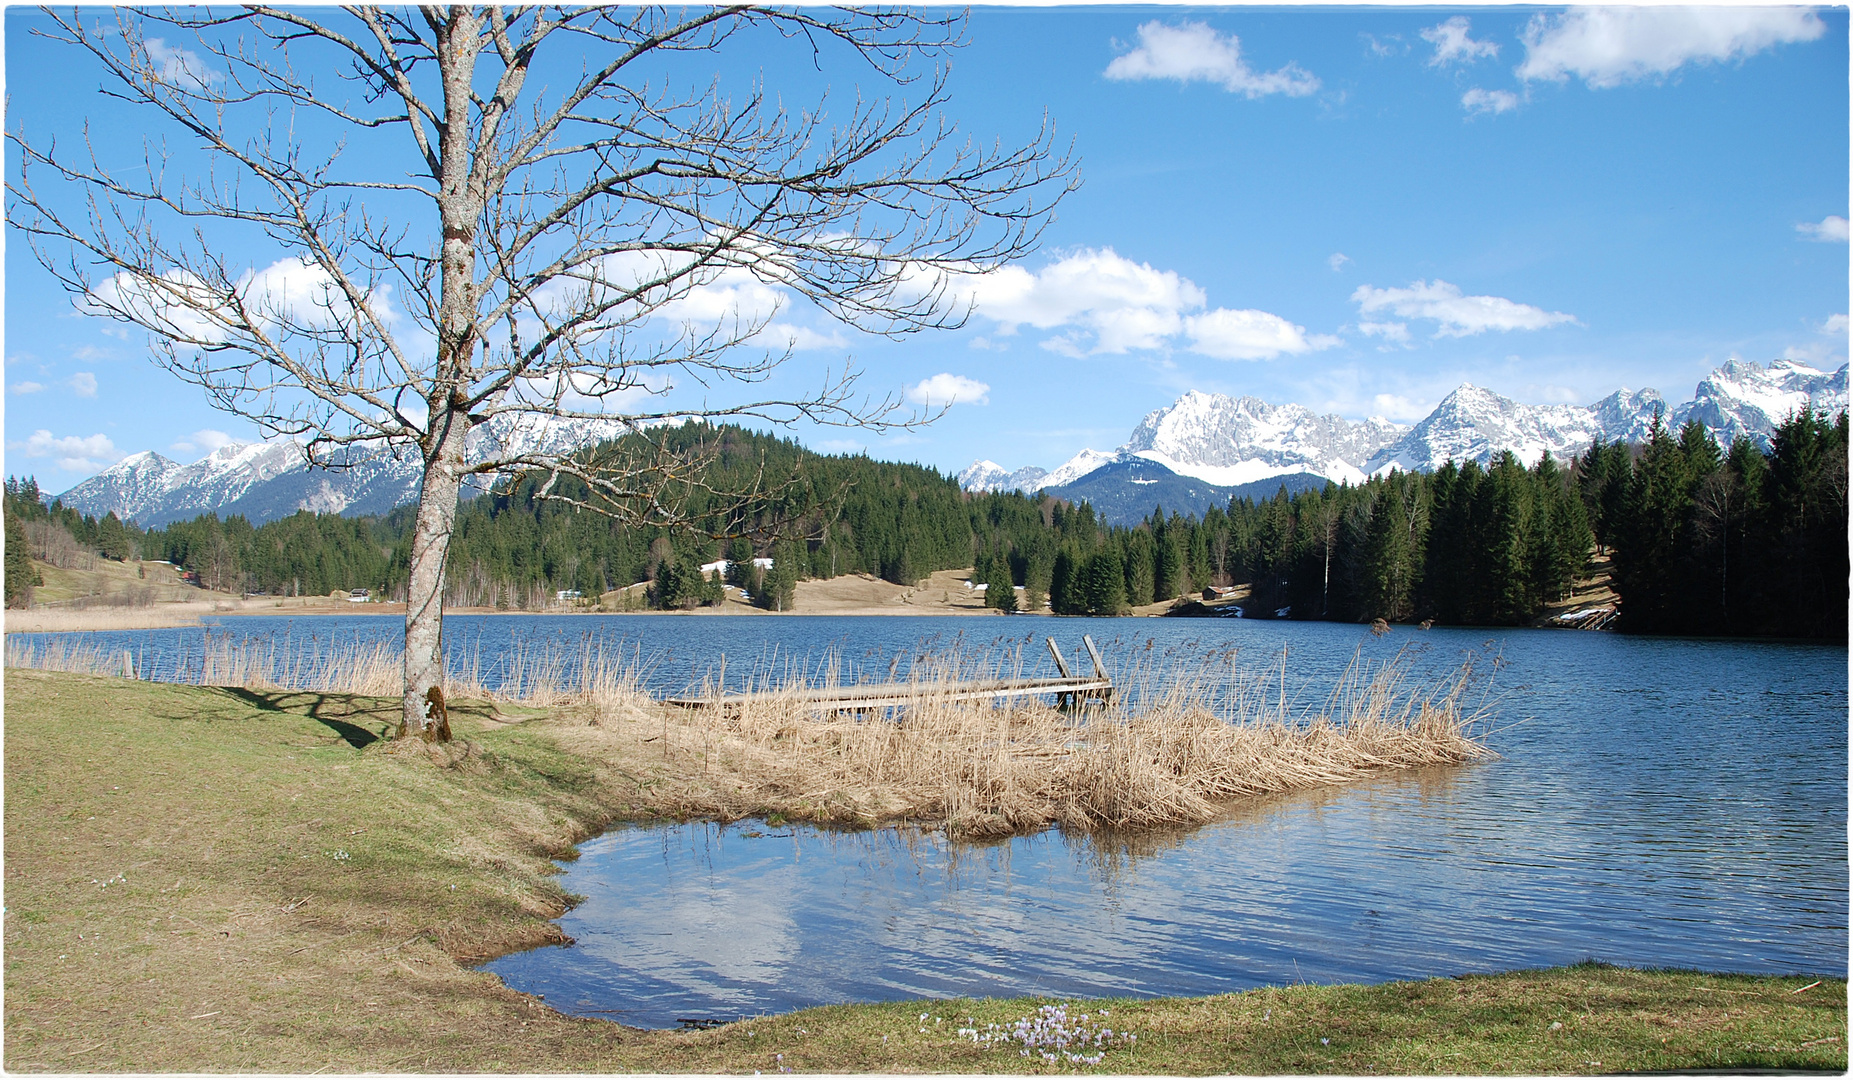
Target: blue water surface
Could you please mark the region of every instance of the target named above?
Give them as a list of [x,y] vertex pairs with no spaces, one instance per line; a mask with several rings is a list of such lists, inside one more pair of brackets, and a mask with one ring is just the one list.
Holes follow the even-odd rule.
[[[675,693],[701,684],[725,654],[730,685],[781,664],[837,664],[877,679],[935,648],[1021,655],[1026,673],[1049,673],[1040,638],[1052,633],[1072,659],[1089,632],[1117,672],[1226,664],[1233,676],[1269,668],[1285,649],[1290,696],[1315,704],[1356,653],[1378,659],[1414,647],[1419,678],[1451,668],[1470,650],[1498,660],[1494,760],[1258,800],[1201,829],[1133,837],[1034,836],[976,846],[917,831],[842,832],[753,822],[622,828],[582,845],[562,884],[588,899],[560,921],[576,943],[503,957],[486,968],[565,1011],[654,1027],[848,1001],[1010,994],[1071,996],[1201,994],[1298,981],[1381,981],[1583,961],[1730,971],[1845,974],[1848,944],[1847,649],[1780,642],[1643,638],[1573,631],[1397,629],[1379,640],[1355,626],[1222,620],[855,617],[759,618],[456,616],[447,632],[451,650],[487,670],[494,658],[538,646],[625,648],[648,660],[650,689]],[[294,648],[399,634],[399,620],[369,617],[242,619],[215,628],[94,635],[151,663],[198,648],[205,632],[289,640]]]

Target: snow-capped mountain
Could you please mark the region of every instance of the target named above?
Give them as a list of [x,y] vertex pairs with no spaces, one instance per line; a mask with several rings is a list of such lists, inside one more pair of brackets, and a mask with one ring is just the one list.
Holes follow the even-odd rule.
[[1044,479],[1049,475],[1048,471],[1031,465],[1011,473],[988,459],[975,462],[959,473],[956,479],[962,490],[975,492],[1006,491],[1012,490],[1033,491],[1045,486]]
[[1118,454],[1100,452],[1088,449],[1082,451],[1046,475],[1040,482],[1046,487],[1058,487],[1067,485],[1120,458]]
[[1065,486],[1121,458],[1119,454],[1085,449],[1052,471],[1030,465],[1012,472],[988,460],[977,461],[958,474],[957,480],[962,490],[975,492],[1012,491],[1033,492],[1040,489]]
[[1366,475],[1357,466],[1410,429],[1379,418],[1358,422],[1332,415],[1320,416],[1297,404],[1275,406],[1254,397],[1234,397],[1191,391],[1169,406],[1147,415],[1120,449],[1119,457],[1135,456],[1159,463],[1176,473],[1221,486],[1243,485],[1281,475],[1311,473],[1339,481],[1362,482]]
[[[132,455],[58,496],[64,504],[97,517],[109,512],[147,528],[210,513],[224,517],[239,513],[256,524],[302,511],[377,515],[416,499],[423,469],[414,451],[356,451],[349,456],[352,464],[340,469],[310,468],[299,440],[277,439],[259,443],[235,443],[219,448],[198,462],[182,465],[149,450]],[[472,460],[574,449],[618,437],[628,429],[614,420],[581,420],[519,423],[498,418],[469,434]],[[473,497],[481,488],[465,485],[464,498]]]
[[414,498],[418,490],[420,471],[415,457],[382,455],[359,458],[351,467],[339,470],[309,469],[298,441],[282,439],[263,443],[225,445],[199,461],[184,466],[153,452],[136,453],[59,496],[64,504],[96,517],[110,512],[149,528],[213,512],[224,517],[239,513],[256,523],[304,510],[315,512],[381,513]]
[[986,461],[981,486],[963,482],[978,466],[960,475],[966,490],[1052,489],[1066,486],[1110,463],[1144,459],[1181,476],[1225,487],[1253,484],[1270,478],[1305,475],[1355,483],[1390,468],[1431,471],[1449,460],[1486,462],[1508,449],[1529,466],[1547,450],[1561,460],[1582,452],[1595,440],[1639,442],[1647,439],[1656,412],[1672,430],[1690,418],[1699,420],[1724,447],[1743,434],[1765,449],[1778,423],[1803,407],[1834,414],[1848,407],[1848,367],[1829,373],[1792,360],[1775,360],[1767,366],[1732,360],[1699,382],[1693,399],[1673,409],[1655,389],[1620,390],[1588,406],[1523,404],[1471,384],[1459,387],[1413,429],[1378,419],[1351,421],[1335,416],[1320,416],[1296,404],[1273,405],[1255,398],[1191,392],[1145,417],[1114,455],[1087,450],[1053,474],[1031,467],[1011,472]]
[[1733,359],[1698,384],[1694,400],[1676,410],[1672,422],[1676,425],[1695,417],[1726,447],[1738,435],[1747,436],[1767,452],[1772,431],[1787,417],[1807,407],[1833,415],[1848,407],[1848,368],[1844,365],[1835,372],[1824,372],[1792,360],[1774,360],[1767,368]]
[[1404,471],[1433,471],[1448,460],[1486,462],[1507,449],[1528,465],[1535,463],[1547,450],[1561,460],[1587,449],[1597,437],[1608,443],[1622,437],[1636,442],[1646,435],[1656,409],[1665,412],[1665,401],[1653,390],[1631,392],[1624,389],[1590,406],[1522,404],[1468,383],[1455,390],[1405,436],[1368,458],[1363,471],[1372,474],[1395,467]]

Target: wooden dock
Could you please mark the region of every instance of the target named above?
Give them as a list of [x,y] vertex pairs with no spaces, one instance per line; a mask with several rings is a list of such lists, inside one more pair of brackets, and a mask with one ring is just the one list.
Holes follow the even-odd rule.
[[1095,669],[1093,676],[1075,676],[1052,637],[1046,641],[1062,677],[1054,678],[1022,678],[956,682],[925,681],[766,691],[713,696],[664,699],[666,704],[686,708],[737,708],[754,702],[777,702],[815,706],[831,712],[861,712],[917,704],[923,701],[971,700],[1054,695],[1059,707],[1068,707],[1079,701],[1111,701],[1115,687],[1090,636],[1082,639]]

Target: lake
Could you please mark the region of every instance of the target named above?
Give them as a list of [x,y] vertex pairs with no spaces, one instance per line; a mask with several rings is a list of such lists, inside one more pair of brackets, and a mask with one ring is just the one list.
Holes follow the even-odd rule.
[[[684,1018],[725,1019],[833,1002],[1012,994],[1067,996],[1202,994],[1293,982],[1381,981],[1596,960],[1729,971],[1845,974],[1848,944],[1847,652],[1844,646],[1631,637],[1577,631],[1397,629],[1379,640],[1357,626],[1227,620],[844,617],[750,618],[459,616],[447,631],[452,651],[491,671],[495,658],[524,650],[601,643],[649,656],[649,686],[662,693],[698,684],[724,653],[732,684],[748,670],[838,663],[875,678],[935,647],[998,655],[1019,648],[1027,671],[1039,670],[1042,635],[1055,635],[1071,657],[1090,632],[1113,667],[1264,669],[1287,649],[1290,691],[1312,704],[1358,649],[1375,658],[1414,646],[1422,671],[1451,669],[1465,651],[1496,643],[1498,719],[1488,738],[1498,760],[1259,800],[1202,829],[1128,838],[1039,835],[979,846],[916,831],[842,832],[751,822],[620,829],[582,845],[562,884],[587,899],[560,921],[575,943],[501,958],[486,968],[565,1012],[668,1027]],[[207,632],[286,642],[294,650],[398,634],[395,618],[238,618],[214,628],[87,635],[156,667],[198,651]]]

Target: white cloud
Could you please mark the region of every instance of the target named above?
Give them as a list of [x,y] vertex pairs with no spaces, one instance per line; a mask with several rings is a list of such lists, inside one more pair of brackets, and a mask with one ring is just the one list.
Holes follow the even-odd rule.
[[198,452],[208,454],[237,441],[227,433],[213,429],[201,429],[171,444],[170,449],[184,453]]
[[[152,280],[121,273],[98,284],[76,305],[87,314],[126,317],[180,342],[210,346],[233,340],[247,318],[269,336],[286,338],[299,332],[318,336],[358,321],[354,308],[333,276],[315,262],[290,256],[244,275],[236,283],[209,282],[185,270],[173,269]],[[400,320],[384,284],[365,297],[364,304],[380,322],[389,326]],[[235,292],[242,314],[236,312],[226,293]]]
[[1339,344],[1339,339],[1322,335],[1307,336],[1304,328],[1273,314],[1257,310],[1217,309],[1186,319],[1185,329],[1191,340],[1191,349],[1201,354],[1221,359],[1246,360],[1267,360],[1286,354],[1301,354]]
[[1821,332],[1828,335],[1846,335],[1849,330],[1849,314],[1841,313],[1829,317],[1822,323]]
[[1467,296],[1456,286],[1441,280],[1432,282],[1418,281],[1403,289],[1380,289],[1367,285],[1360,286],[1351,297],[1365,315],[1386,311],[1402,318],[1434,320],[1439,324],[1436,337],[1465,337],[1488,331],[1537,330],[1575,321],[1574,316],[1560,312],[1548,312],[1536,307],[1493,296]]
[[1239,38],[1232,34],[1224,37],[1206,23],[1188,22],[1173,26],[1153,20],[1138,27],[1140,46],[1112,61],[1103,74],[1113,80],[1175,79],[1180,82],[1202,81],[1219,84],[1230,93],[1239,92],[1252,99],[1276,93],[1302,97],[1316,91],[1321,84],[1315,76],[1291,63],[1273,72],[1259,73],[1251,69],[1241,55]]
[[78,397],[92,398],[96,395],[98,383],[94,373],[86,372],[79,372],[69,378],[66,383]]
[[1182,314],[1202,307],[1207,299],[1199,287],[1176,273],[1129,260],[1108,248],[1080,250],[1034,273],[1014,265],[990,274],[970,276],[954,283],[951,290],[970,300],[979,314],[998,323],[1000,334],[1011,334],[1025,324],[1040,329],[1073,328],[1050,346],[1070,354],[1122,354],[1132,349],[1156,349],[1182,330]]
[[71,352],[71,357],[79,361],[88,361],[110,358],[112,354],[110,350],[97,348],[89,345],[84,345],[74,348]]
[[31,394],[43,391],[45,388],[44,384],[33,381],[26,381],[14,384],[11,388],[13,393],[18,394]]
[[1490,91],[1476,87],[1464,93],[1460,104],[1471,114],[1490,113],[1496,115],[1516,108],[1520,102],[1518,96],[1510,91],[1500,90]]
[[[355,321],[355,309],[334,277],[320,265],[306,259],[290,257],[248,275],[239,283],[239,291],[249,309],[274,326],[302,327],[314,330],[326,330]],[[381,286],[368,295],[364,302],[376,318],[387,324],[397,321],[398,314],[391,304],[389,287]]]
[[940,373],[911,386],[906,389],[906,396],[909,401],[932,408],[948,407],[954,404],[988,404],[989,385],[966,377],[949,373]]
[[223,77],[219,72],[212,70],[198,54],[182,48],[168,46],[162,38],[147,38],[142,42],[152,72],[161,82],[192,91],[204,90],[222,81]]
[[1262,359],[1325,348],[1340,342],[1336,338],[1307,334],[1304,328],[1263,310],[1206,309],[1208,298],[1202,289],[1179,274],[1122,257],[1110,248],[1076,250],[1036,272],[1014,265],[990,273],[934,276],[923,269],[911,286],[922,295],[937,289],[947,306],[970,307],[975,314],[997,324],[995,333],[978,344],[991,350],[1003,347],[996,338],[1012,336],[1026,326],[1054,332],[1039,342],[1040,347],[1070,358],[1182,347],[1223,359]]
[[1352,262],[1350,258],[1341,252],[1334,252],[1327,260],[1328,264],[1332,271],[1337,272],[1345,265]]
[[788,348],[793,351],[847,347],[848,341],[842,334],[834,329],[827,333],[805,326],[778,322],[766,324],[764,330],[753,340],[772,348]]
[[224,326],[210,314],[221,309],[222,295],[196,276],[184,271],[171,270],[152,280],[145,280],[126,273],[120,273],[99,283],[87,295],[74,302],[86,314],[127,317],[142,325],[154,327],[166,336],[180,340],[212,344],[223,342],[227,336]]
[[1522,36],[1528,55],[1516,70],[1520,78],[1558,81],[1579,76],[1592,88],[1611,88],[1625,82],[1666,76],[1688,63],[1720,62],[1749,56],[1780,44],[1813,40],[1825,33],[1826,25],[1813,11],[1798,7],[1603,7],[1575,8],[1561,15],[1534,15]]
[[58,469],[78,472],[95,470],[121,459],[124,455],[117,450],[108,436],[101,433],[87,437],[55,437],[47,429],[36,430],[24,443],[10,443],[9,449],[16,450],[31,458],[51,458]]
[[1797,232],[1809,239],[1824,242],[1849,242],[1849,222],[1847,218],[1830,214],[1818,223],[1807,222],[1799,223],[1795,226]]
[[[793,301],[793,293],[744,266],[690,269],[692,256],[682,251],[632,251],[610,255],[585,268],[578,280],[558,279],[534,294],[534,304],[545,318],[564,318],[590,300],[606,305],[637,291],[636,301],[615,306],[581,336],[585,345],[620,329],[648,323],[694,339],[709,339],[777,351],[847,347],[847,339],[834,327],[824,330],[777,319]],[[769,274],[777,269],[767,260],[758,265]]]
[[1499,45],[1489,41],[1476,41],[1470,37],[1470,20],[1465,16],[1455,16],[1438,25],[1421,30],[1420,37],[1436,46],[1435,55],[1427,62],[1432,66],[1441,66],[1455,62],[1466,62],[1497,56]]
[[1402,423],[1413,423],[1425,418],[1433,411],[1434,405],[1430,403],[1422,403],[1400,394],[1380,393],[1371,398],[1371,415]]
[[1391,343],[1404,344],[1409,343],[1410,337],[1406,323],[1391,321],[1378,322],[1372,321],[1361,321],[1358,326],[1359,331],[1367,336],[1380,337]]

